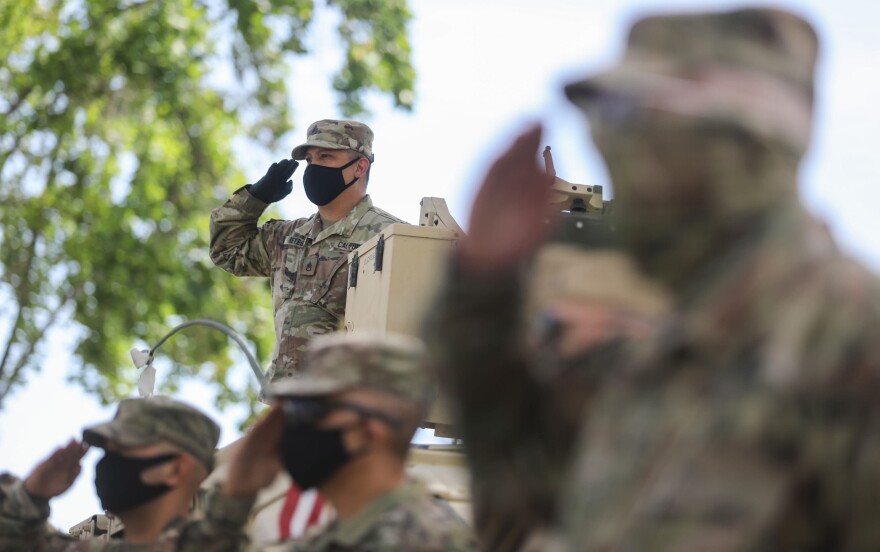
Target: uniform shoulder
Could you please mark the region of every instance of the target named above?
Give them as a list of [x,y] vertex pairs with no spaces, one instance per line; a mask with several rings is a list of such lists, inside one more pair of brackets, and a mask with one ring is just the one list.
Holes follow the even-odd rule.
[[308,217],[304,217],[291,220],[276,219],[272,219],[264,223],[262,227],[262,231],[266,240],[274,247],[280,247],[288,236],[294,233],[310,233],[313,222],[316,217],[316,213]]
[[313,214],[306,217],[302,217],[290,220],[284,219],[271,219],[265,222],[263,226],[264,228],[268,226],[279,228],[289,228],[291,229],[296,228],[313,220],[317,215]]
[[378,522],[376,536],[380,544],[392,549],[409,549],[416,548],[420,550],[442,552],[462,552],[476,549],[472,530],[444,500],[426,493],[421,496],[413,496],[400,502],[397,507],[386,512]]
[[391,223],[407,223],[403,220],[390,213],[374,205],[370,207],[366,215],[377,221],[386,221],[390,224]]

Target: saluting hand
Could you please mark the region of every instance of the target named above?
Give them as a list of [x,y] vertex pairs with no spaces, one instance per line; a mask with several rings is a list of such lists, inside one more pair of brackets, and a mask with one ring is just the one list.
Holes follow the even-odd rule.
[[68,490],[79,474],[81,470],[80,462],[87,450],[86,446],[75,440],[71,440],[67,445],[58,448],[47,458],[38,464],[27,477],[24,482],[24,486],[27,492],[33,496],[48,499],[58,496]]
[[254,494],[274,481],[281,469],[281,462],[278,448],[284,425],[284,417],[280,406],[275,405],[259,420],[252,427],[241,441],[236,444],[231,454],[228,477],[223,486],[223,492],[230,496],[245,496]]
[[473,204],[468,235],[459,242],[459,258],[463,269],[478,272],[496,272],[511,268],[529,256],[545,238],[548,232],[547,220],[551,212],[549,201],[553,179],[538,163],[536,159],[541,133],[541,125],[535,125],[518,137],[506,152],[493,163],[482,183]]
[[280,161],[272,164],[265,175],[258,181],[249,187],[250,194],[266,203],[273,203],[279,201],[291,193],[293,185],[290,179],[299,164],[297,161],[290,159],[284,159]]

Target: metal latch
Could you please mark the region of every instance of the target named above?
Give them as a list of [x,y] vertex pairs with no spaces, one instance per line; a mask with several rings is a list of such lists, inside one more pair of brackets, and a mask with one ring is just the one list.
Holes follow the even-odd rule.
[[380,234],[378,240],[375,250],[374,268],[374,272],[381,272],[383,267],[384,250],[385,240],[384,234]]
[[349,266],[349,270],[348,287],[352,288],[356,287],[357,283],[357,275],[359,267],[359,256],[357,252],[355,252]]

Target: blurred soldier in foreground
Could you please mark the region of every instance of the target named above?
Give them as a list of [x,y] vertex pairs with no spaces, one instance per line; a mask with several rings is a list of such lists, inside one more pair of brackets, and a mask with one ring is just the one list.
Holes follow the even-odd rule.
[[[482,550],[501,552],[520,550],[528,540],[539,550],[559,518],[558,502],[581,423],[582,407],[594,389],[591,371],[617,361],[624,349],[635,348],[656,332],[667,301],[666,294],[634,269],[630,260],[587,233],[549,238],[547,220],[557,217],[549,203],[551,178],[534,163],[540,132],[536,128],[520,138],[492,168],[474,205],[468,236],[461,240],[452,262],[450,278],[430,314],[425,334],[430,350],[430,358],[447,389],[466,448],[471,472],[471,486],[475,528]],[[606,261],[610,266],[596,267],[596,263]],[[575,281],[583,289],[570,289]]]
[[411,439],[426,411],[430,390],[421,343],[412,337],[340,333],[316,338],[310,346],[302,376],[274,384],[271,393],[277,401],[266,417],[257,423],[233,454],[223,494],[234,497],[251,497],[274,479],[282,465],[302,489],[317,488],[336,510],[337,519],[302,542],[290,543],[283,549],[309,552],[350,550],[375,552],[416,550],[427,552],[454,552],[475,550],[471,528],[442,500],[432,497],[421,484],[407,479],[404,469]]
[[[374,206],[366,191],[371,166],[374,160],[372,148],[373,132],[367,125],[355,121],[321,120],[310,125],[305,143],[293,148],[291,158],[273,164],[258,182],[238,189],[226,203],[212,212],[210,230],[210,256],[216,265],[237,276],[261,276],[270,278],[276,334],[276,342],[268,377],[270,381],[293,376],[301,365],[306,345],[312,337],[339,329],[344,318],[348,273],[348,254],[390,224],[402,221]],[[282,200],[292,191],[291,177],[298,165],[297,160],[305,160],[308,166],[302,178],[307,198],[319,208],[311,217],[289,221],[272,220],[258,228],[258,220],[269,204]]]
[[238,550],[243,538],[242,528],[249,512],[250,502],[221,497],[209,505],[206,521],[189,520],[194,495],[213,466],[214,452],[219,436],[219,427],[207,416],[186,404],[163,397],[145,399],[126,399],[121,402],[114,420],[84,429],[83,442],[105,449],[105,454],[96,467],[95,487],[103,508],[115,514],[124,524],[124,540],[76,540],[48,529],[49,500],[67,491],[80,472],[80,461],[87,449],[84,444],[74,441],[59,449],[38,465],[23,482],[7,474],[0,476],[0,551],[29,551],[100,552],[144,550],[160,552],[213,552]]
[[[838,250],[825,227],[806,212],[797,196],[797,169],[810,141],[817,37],[809,24],[795,15],[775,10],[748,9],[731,12],[650,17],[632,26],[624,59],[611,70],[567,87],[567,96],[586,113],[594,141],[613,179],[620,244],[651,279],[666,288],[674,300],[673,311],[640,347],[619,347],[605,363],[585,361],[581,377],[588,381],[578,448],[567,477],[545,472],[539,475],[556,483],[563,550],[871,550],[880,548],[876,489],[880,488],[880,429],[876,412],[880,364],[880,290],[873,275]],[[534,129],[521,136],[490,170],[474,203],[470,236],[463,241],[432,329],[438,333],[433,353],[445,355],[444,371],[458,397],[467,442],[491,443],[472,449],[475,479],[492,472],[492,461],[500,473],[522,460],[538,467],[554,454],[556,421],[546,393],[528,387],[513,326],[520,289],[510,273],[538,247],[544,222],[534,206],[546,201],[547,186],[535,163],[540,130]],[[632,339],[619,320],[598,310],[586,346]],[[525,412],[510,422],[503,416],[515,407]]]

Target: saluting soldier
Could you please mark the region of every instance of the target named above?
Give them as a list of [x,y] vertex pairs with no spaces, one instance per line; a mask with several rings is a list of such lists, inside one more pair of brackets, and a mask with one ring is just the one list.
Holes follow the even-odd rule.
[[[190,518],[194,495],[214,466],[214,454],[221,430],[209,417],[187,404],[163,396],[146,399],[126,399],[121,402],[113,420],[84,429],[82,442],[74,440],[59,448],[35,467],[23,481],[7,473],[0,475],[0,552],[36,551],[47,552],[222,552],[238,550],[246,541],[243,529],[253,502],[220,495],[210,502],[204,520]],[[103,508],[118,517],[124,525],[124,538],[111,540],[97,539],[78,540],[48,528],[49,500],[67,491],[80,473],[80,462],[87,449],[86,444],[102,448],[106,451],[96,467],[95,488]]]
[[405,470],[411,439],[426,411],[430,394],[429,379],[425,369],[423,344],[415,338],[399,335],[357,334],[336,334],[317,337],[311,344],[301,376],[273,384],[271,392],[275,405],[251,430],[233,454],[221,493],[228,499],[253,497],[260,488],[271,483],[281,468],[286,469],[301,488],[317,488],[336,511],[336,519],[303,540],[272,545],[269,549],[301,552],[329,552],[348,551],[371,552],[411,551],[432,552],[470,552],[476,549],[471,529],[443,499],[432,496],[422,484],[407,477]]
[[[623,59],[608,70],[567,86],[566,95],[582,110],[614,186],[619,246],[635,260],[644,275],[672,295],[672,308],[640,348],[619,347],[601,364],[590,351],[580,368],[590,387],[581,405],[578,444],[561,473],[539,472],[557,499],[557,526],[535,550],[714,550],[872,550],[880,548],[877,490],[880,479],[877,401],[880,371],[880,287],[874,274],[839,250],[826,227],[805,209],[797,194],[799,168],[812,134],[815,65],[819,43],[813,27],[801,17],[778,9],[754,9],[661,15],[641,19],[631,27]],[[434,350],[460,404],[467,442],[489,443],[470,450],[475,477],[494,477],[496,492],[517,500],[493,471],[517,473],[518,460],[541,467],[554,452],[557,415],[549,395],[533,388],[511,326],[492,326],[486,312],[501,312],[514,321],[519,288],[509,275],[535,251],[545,224],[535,206],[547,201],[549,191],[535,164],[540,132],[534,128],[518,139],[489,171],[475,205],[471,233],[462,241],[433,326]],[[581,339],[586,343],[633,342],[617,318],[597,316],[598,324]],[[484,494],[483,520],[510,519],[503,501]],[[477,393],[494,380],[504,383],[495,399],[479,404]],[[516,404],[526,414],[509,420],[501,416]],[[493,353],[507,363],[480,364]]]
[[[237,276],[261,276],[271,278],[276,339],[272,362],[268,375],[270,381],[293,376],[300,367],[306,344],[315,336],[337,330],[344,319],[348,274],[348,254],[387,226],[401,220],[374,206],[366,192],[373,160],[373,131],[363,123],[345,120],[322,120],[309,125],[306,142],[293,148],[291,157],[272,164],[264,176],[257,182],[238,189],[226,203],[212,212],[210,230],[210,255],[214,264]],[[318,207],[318,212],[308,217],[291,221],[271,220],[258,228],[258,219],[269,204],[282,200],[292,191],[292,175],[298,166],[298,160],[305,160],[307,166],[303,175],[303,185],[307,198]]]

